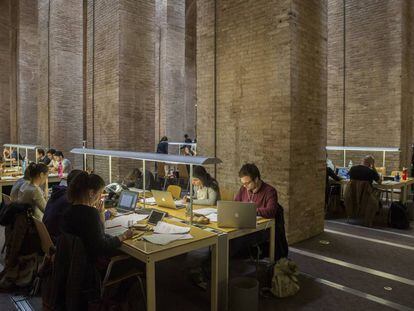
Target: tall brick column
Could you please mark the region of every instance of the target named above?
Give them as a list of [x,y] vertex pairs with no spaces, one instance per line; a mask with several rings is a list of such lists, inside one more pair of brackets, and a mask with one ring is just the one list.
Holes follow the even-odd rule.
[[[328,28],[328,145],[398,147],[402,152],[387,155],[386,167],[389,172],[408,165],[411,159],[409,146],[413,143],[412,125],[413,85],[413,75],[414,59],[412,43],[412,20],[414,4],[410,1],[393,0],[385,1],[345,1],[328,1],[329,20]],[[365,153],[349,153],[349,159],[358,164]],[[341,154],[330,153],[338,164],[343,163]],[[378,166],[382,166],[382,153],[373,153],[378,160]]]
[[[87,29],[88,33],[87,52],[87,103],[86,112],[88,145],[98,149],[110,149],[140,151],[154,151],[155,133],[154,77],[155,71],[154,61],[155,29],[155,2],[140,0],[135,1],[117,0],[96,1],[90,0],[88,4],[88,12]],[[108,161],[96,157],[94,163],[96,171],[107,178]],[[116,180],[126,173],[126,161],[121,161],[120,170],[116,169],[118,162],[114,160],[113,165],[113,179]],[[133,165],[140,166],[135,160]]]
[[158,27],[156,39],[156,57],[155,61],[157,73],[156,90],[157,94],[156,101],[156,105],[157,138],[165,135],[169,137],[170,141],[182,141],[185,132],[194,137],[194,99],[191,101],[191,85],[187,88],[188,81],[194,84],[194,80],[188,79],[187,81],[186,75],[195,75],[191,70],[193,67],[189,54],[193,49],[189,40],[186,44],[186,6],[192,3],[188,1],[178,0],[156,0],[156,22]]
[[17,71],[17,125],[11,129],[16,132],[18,142],[22,144],[37,144],[37,93],[39,46],[38,39],[38,16],[37,1],[29,0],[19,0],[18,16]]
[[12,13],[11,6],[11,0],[0,1],[0,66],[2,73],[0,76],[0,117],[2,125],[0,128],[0,146],[5,143],[10,142],[11,138],[10,122],[11,118],[10,111],[11,113],[10,105],[12,89],[11,86],[11,77],[16,74],[13,72],[12,51],[12,35],[13,27],[11,13]]
[[285,207],[285,216],[289,241],[294,242],[313,236],[323,230],[324,208],[324,180],[325,176],[324,151],[326,134],[326,1],[306,1],[290,0],[270,1],[260,0],[254,2],[221,0],[217,1],[205,1],[197,3],[198,24],[197,29],[197,106],[197,132],[202,154],[215,155],[224,161],[217,168],[217,178],[221,186],[236,190],[240,187],[238,172],[240,166],[246,162],[255,162],[261,170],[263,179],[277,188],[281,205]]

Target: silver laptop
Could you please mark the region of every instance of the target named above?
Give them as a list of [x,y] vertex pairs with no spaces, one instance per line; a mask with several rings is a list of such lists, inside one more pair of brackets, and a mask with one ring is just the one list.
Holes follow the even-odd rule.
[[217,201],[217,207],[218,211],[217,220],[218,227],[229,228],[256,228],[256,207],[255,203],[247,203],[235,201]]
[[151,191],[158,206],[163,207],[164,207],[175,209],[179,209],[187,207],[185,206],[187,205],[183,204],[181,200],[175,201],[174,200],[171,193],[167,191],[165,191],[151,190]]
[[120,196],[119,199],[118,204],[116,208],[118,213],[127,213],[134,212],[135,210],[138,198],[138,194],[135,192],[125,190],[123,191],[122,191]]

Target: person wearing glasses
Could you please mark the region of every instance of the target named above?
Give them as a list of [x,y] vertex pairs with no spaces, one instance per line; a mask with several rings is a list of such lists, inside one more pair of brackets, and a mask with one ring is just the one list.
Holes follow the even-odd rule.
[[[239,172],[240,181],[242,185],[235,198],[235,201],[256,203],[257,215],[269,219],[275,219],[276,227],[275,260],[288,256],[288,246],[285,233],[283,210],[282,206],[278,202],[278,197],[276,189],[262,180],[260,172],[257,166],[252,163],[246,163],[241,168]],[[266,248],[268,244],[269,234],[264,231],[260,231],[253,234],[237,239],[235,239],[233,254],[237,254],[240,248],[245,248],[253,245]]]

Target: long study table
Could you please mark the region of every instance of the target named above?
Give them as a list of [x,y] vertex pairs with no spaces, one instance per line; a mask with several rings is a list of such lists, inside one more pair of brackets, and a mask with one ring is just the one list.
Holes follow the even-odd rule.
[[[211,247],[211,311],[219,310],[217,304],[218,295],[217,268],[218,264],[217,243],[218,239],[216,234],[190,225],[190,233],[193,237],[192,239],[175,241],[165,245],[159,245],[150,243],[143,240],[128,240],[124,241],[121,247],[122,251],[146,264],[146,280],[147,302],[147,311],[156,311],[156,285],[155,280],[156,262],[182,254],[206,247]],[[179,226],[189,226],[178,222],[166,219],[166,221]],[[148,234],[153,234],[149,232]]]
[[[270,247],[269,251],[270,261],[274,262],[275,242],[275,220],[273,219],[258,218],[256,229],[248,229],[222,228],[218,227],[216,222],[211,222],[208,224],[195,224],[195,226],[208,230],[212,230],[218,234],[218,300],[219,310],[227,310],[228,306],[228,287],[229,265],[229,244],[230,240],[260,231],[270,229]],[[168,213],[169,216],[185,221],[187,221],[186,212],[186,208],[179,209],[175,209],[160,207],[156,205],[146,205],[146,208],[153,208]],[[193,205],[193,211],[195,212],[199,209],[213,206]]]

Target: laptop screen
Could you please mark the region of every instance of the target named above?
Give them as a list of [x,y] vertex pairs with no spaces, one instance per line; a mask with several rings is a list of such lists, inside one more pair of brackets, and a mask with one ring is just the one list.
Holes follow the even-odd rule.
[[130,211],[134,211],[136,206],[137,200],[137,193],[129,191],[123,191],[119,199],[118,208],[124,210]]

